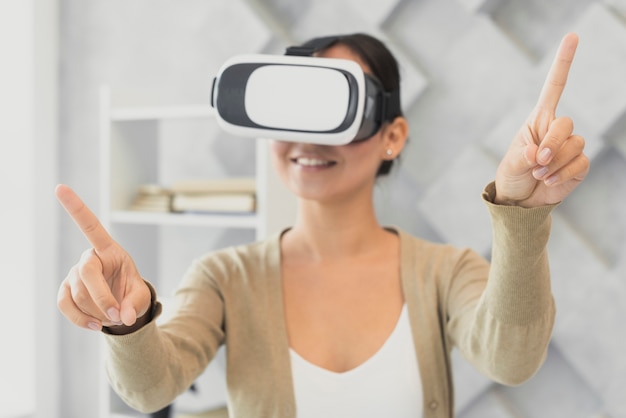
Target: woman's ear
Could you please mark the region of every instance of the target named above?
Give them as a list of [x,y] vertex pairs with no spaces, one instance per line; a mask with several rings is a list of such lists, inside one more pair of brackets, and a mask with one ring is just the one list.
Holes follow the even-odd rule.
[[393,157],[389,159],[395,158],[403,149],[408,138],[409,128],[407,120],[403,116],[398,116],[385,127],[384,134],[385,152],[388,157]]

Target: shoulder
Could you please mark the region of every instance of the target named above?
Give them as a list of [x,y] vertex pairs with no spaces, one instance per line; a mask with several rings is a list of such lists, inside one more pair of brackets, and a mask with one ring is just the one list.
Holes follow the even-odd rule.
[[266,276],[270,271],[274,272],[280,264],[280,235],[276,234],[266,239],[240,245],[228,247],[209,252],[193,261],[188,272],[189,274],[206,276],[212,281],[222,282],[229,281],[239,278],[246,280],[260,276]]
[[399,229],[395,229],[400,238],[401,254],[400,254],[402,266],[415,270],[428,271],[432,273],[437,272],[446,276],[454,276],[458,274],[460,270],[464,270],[471,266],[483,268],[488,265],[487,259],[472,249],[467,247],[460,247],[445,243],[441,243],[430,241],[417,237]]
[[402,251],[401,255],[402,259],[414,257],[416,254],[429,255],[430,257],[437,256],[449,258],[450,257],[457,257],[467,252],[471,252],[472,250],[467,248],[458,247],[448,243],[442,243],[431,241],[429,241],[397,228],[388,228],[398,234]]

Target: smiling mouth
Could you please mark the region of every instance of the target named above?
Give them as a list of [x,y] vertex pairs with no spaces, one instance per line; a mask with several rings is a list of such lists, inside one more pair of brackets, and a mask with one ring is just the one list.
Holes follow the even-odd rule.
[[293,162],[301,166],[306,167],[328,167],[337,164],[333,161],[314,158],[298,157],[300,158],[295,158],[291,160]]

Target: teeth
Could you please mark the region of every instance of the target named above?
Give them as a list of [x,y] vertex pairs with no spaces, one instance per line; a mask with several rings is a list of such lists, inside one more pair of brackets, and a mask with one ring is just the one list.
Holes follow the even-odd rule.
[[329,161],[312,158],[309,158],[301,157],[296,159],[296,162],[301,165],[306,166],[324,166],[332,164]]

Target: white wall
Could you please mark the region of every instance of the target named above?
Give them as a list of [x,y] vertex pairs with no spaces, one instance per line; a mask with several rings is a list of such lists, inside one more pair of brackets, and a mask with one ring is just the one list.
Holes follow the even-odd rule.
[[34,251],[34,198],[32,191],[34,182],[33,133],[34,98],[32,81],[33,77],[33,2],[16,0],[0,2],[0,50],[3,54],[0,81],[0,139],[0,176],[3,186],[0,210],[0,272],[5,288],[0,306],[0,318],[5,318],[3,322],[5,338],[0,346],[0,403],[4,410],[0,413],[9,416],[34,413],[35,407],[35,357],[34,266],[32,255]]
[[0,346],[0,416],[57,417],[58,401],[58,353],[55,304],[56,272],[56,210],[52,200],[52,186],[55,182],[57,119],[56,105],[57,73],[56,65],[57,37],[56,20],[57,16],[56,1],[44,0],[1,0],[0,6],[0,177],[2,184],[0,203],[0,276],[3,286],[0,310],[3,337]]

